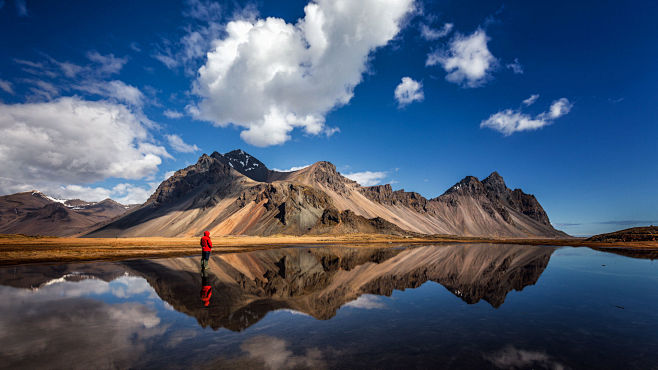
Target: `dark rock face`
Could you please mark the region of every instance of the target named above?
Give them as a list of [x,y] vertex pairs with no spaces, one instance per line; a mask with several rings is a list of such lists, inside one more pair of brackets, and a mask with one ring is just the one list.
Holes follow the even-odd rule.
[[524,193],[521,189],[512,190],[507,187],[503,179],[497,172],[493,173],[480,182],[476,177],[468,176],[452,187],[439,197],[430,200],[430,202],[436,202],[445,204],[453,207],[460,203],[460,197],[469,196],[481,200],[483,208],[493,217],[497,214],[508,223],[513,223],[507,207],[525,215],[542,224],[550,227],[550,222],[548,216],[542,207],[533,195]]
[[187,194],[205,185],[211,185],[220,184],[233,177],[231,173],[231,168],[221,154],[216,152],[209,156],[205,154],[200,157],[196,164],[189,166],[184,169],[178,171],[168,179],[161,183],[145,204],[149,204],[157,206],[161,204],[170,203],[183,197]]
[[411,208],[422,213],[427,211],[427,199],[418,193],[414,192],[407,192],[403,189],[394,191],[389,183],[384,185],[379,185],[360,188],[360,191],[369,199],[382,204],[386,204],[394,206],[401,205]]
[[256,181],[267,183],[270,171],[261,161],[240,149],[241,150],[234,150],[223,155],[227,159],[230,166],[242,174]]
[[311,166],[308,170],[312,171],[312,176],[314,181],[325,186],[339,194],[348,194],[348,186],[359,186],[355,181],[348,179],[340,174],[336,169],[335,165],[329,162],[321,161]]

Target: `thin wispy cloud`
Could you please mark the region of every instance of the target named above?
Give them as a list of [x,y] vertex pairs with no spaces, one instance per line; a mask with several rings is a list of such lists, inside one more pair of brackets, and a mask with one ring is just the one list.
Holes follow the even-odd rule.
[[531,96],[524,100],[523,99],[523,103],[525,106],[529,106],[535,103],[540,96],[539,94],[532,94]]
[[164,117],[165,116],[171,119],[178,119],[183,117],[183,113],[173,110],[168,109],[163,112]]
[[12,83],[6,80],[4,80],[0,79],[0,89],[7,93],[12,95],[14,94],[13,85]]
[[175,151],[185,153],[190,153],[200,151],[199,147],[195,145],[191,144],[185,143],[181,137],[177,135],[172,134],[170,135],[166,135],[167,141],[168,139],[169,144]]
[[515,60],[511,63],[506,64],[506,68],[512,70],[513,73],[516,74],[523,74],[524,72],[523,66],[520,63],[518,59],[513,59]]
[[448,35],[452,30],[454,26],[452,23],[445,23],[440,29],[436,29],[429,26],[424,23],[420,25],[420,29],[421,37],[426,40],[431,41],[439,39],[444,37]]

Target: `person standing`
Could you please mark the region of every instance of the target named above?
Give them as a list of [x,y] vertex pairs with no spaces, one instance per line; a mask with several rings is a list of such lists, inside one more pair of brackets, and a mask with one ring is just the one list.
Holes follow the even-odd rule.
[[208,263],[210,256],[210,255],[212,248],[212,243],[210,237],[209,231],[205,231],[203,236],[200,241],[200,244],[202,248],[201,270],[203,271],[208,268]]

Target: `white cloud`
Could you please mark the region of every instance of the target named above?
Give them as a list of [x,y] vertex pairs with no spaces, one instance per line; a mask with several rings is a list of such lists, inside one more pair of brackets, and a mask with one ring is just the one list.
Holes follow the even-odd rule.
[[357,182],[358,183],[363,186],[370,186],[378,184],[387,176],[387,172],[383,171],[364,171],[362,172],[357,172],[346,174],[342,174],[346,177]]
[[562,98],[553,102],[547,112],[543,112],[533,117],[518,110],[507,109],[496,113],[492,115],[487,119],[481,122],[480,127],[482,128],[487,127],[500,132],[507,136],[519,131],[536,130],[545,126],[552,124],[554,120],[567,114],[571,109],[573,105],[566,98]]
[[122,204],[140,204],[146,201],[155,191],[159,183],[148,183],[148,186],[140,186],[130,183],[120,183],[110,188],[100,187],[93,187],[77,185],[64,185],[60,186],[46,185],[40,189],[44,193],[49,195],[57,199],[81,199],[87,201],[99,201],[110,198]]
[[441,29],[434,29],[430,27],[425,24],[421,24],[420,28],[421,36],[426,40],[430,41],[439,39],[448,35],[452,30],[454,25],[451,23],[445,23]]
[[346,104],[351,100],[355,86],[359,84],[366,69],[368,57],[373,50],[387,44],[399,31],[403,17],[413,9],[413,0],[382,0],[344,1],[318,0],[305,6],[305,16],[295,24],[286,23],[283,19],[235,20],[227,24],[225,38],[213,41],[213,48],[207,55],[207,63],[199,69],[194,91],[202,99],[197,106],[188,106],[188,111],[199,119],[207,120],[223,128],[231,124],[245,128],[241,133],[241,138],[252,145],[265,146],[281,144],[290,139],[290,133],[296,128],[303,129],[306,134],[316,135],[326,132],[325,115],[332,109]]
[[524,72],[523,67],[520,63],[516,57],[514,60],[514,62],[507,64],[506,67],[507,68],[512,70],[514,74],[523,74]]
[[292,172],[300,170],[310,166],[310,164],[305,164],[307,165],[298,166],[294,166],[288,169],[278,169],[276,168],[272,169],[273,171],[284,172]]
[[524,100],[523,99],[523,104],[527,106],[534,104],[539,97],[541,95],[537,94],[532,94],[530,97]]
[[7,93],[13,95],[14,93],[12,83],[8,81],[0,79],[0,89],[1,89]]
[[422,83],[418,82],[414,80],[409,77],[403,77],[400,84],[395,88],[394,95],[400,107],[405,106],[415,101],[422,101],[424,98],[423,88]]
[[195,152],[200,150],[196,145],[192,145],[185,143],[181,137],[172,133],[171,135],[165,135],[171,147],[178,152],[186,153],[190,153]]
[[484,30],[478,29],[472,34],[467,36],[457,33],[451,41],[447,50],[438,50],[429,54],[425,65],[432,66],[438,64],[442,66],[447,73],[446,80],[460,85],[466,87],[477,87],[483,85],[489,77],[489,73],[494,69],[497,64],[497,59],[492,55],[487,46],[488,38]]
[[114,80],[112,81],[86,81],[80,84],[72,86],[74,89],[86,92],[92,94],[114,99],[119,102],[123,102],[138,107],[144,106],[144,95],[139,89],[135,87],[118,80]]
[[87,53],[87,58],[93,62],[97,63],[99,65],[95,68],[100,73],[109,75],[119,73],[128,60],[127,58],[123,58],[115,57],[113,54],[103,55],[95,51],[91,51]]
[[183,115],[182,113],[175,110],[166,109],[163,113],[165,116],[171,119],[178,119],[183,117]]
[[555,119],[563,116],[569,113],[573,106],[573,104],[569,102],[567,98],[561,98],[560,100],[554,101],[550,107],[549,112],[546,113],[550,119]]
[[156,173],[163,157],[171,157],[164,147],[154,144],[149,132],[147,119],[133,112],[124,105],[103,101],[88,101],[75,97],[64,97],[50,102],[17,104],[0,104],[0,158],[3,168],[0,180],[0,192],[7,193],[16,188],[24,188],[28,185],[38,189],[48,185],[91,183],[108,178],[138,179],[151,177]]
[[176,171],[172,171],[174,170],[170,171],[169,171],[165,173],[163,177],[163,181],[168,179],[175,174]]

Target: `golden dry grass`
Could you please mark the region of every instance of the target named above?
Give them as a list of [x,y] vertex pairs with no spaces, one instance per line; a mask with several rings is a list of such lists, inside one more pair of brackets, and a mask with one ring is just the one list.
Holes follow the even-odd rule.
[[[200,254],[199,238],[169,238],[159,237],[137,238],[81,238],[31,237],[19,235],[1,235],[0,240],[0,265],[51,262],[68,262],[138,258],[170,257]],[[510,238],[482,238],[447,236],[405,237],[375,234],[351,234],[339,236],[331,235],[307,236],[276,235],[267,237],[251,236],[229,236],[213,237],[214,253],[236,252],[296,245],[343,244],[351,246],[368,245],[382,245],[454,243],[488,243],[566,246],[586,246],[603,250],[641,250],[654,251],[658,250],[658,242],[639,242],[617,243],[592,242],[581,239],[532,239]]]

